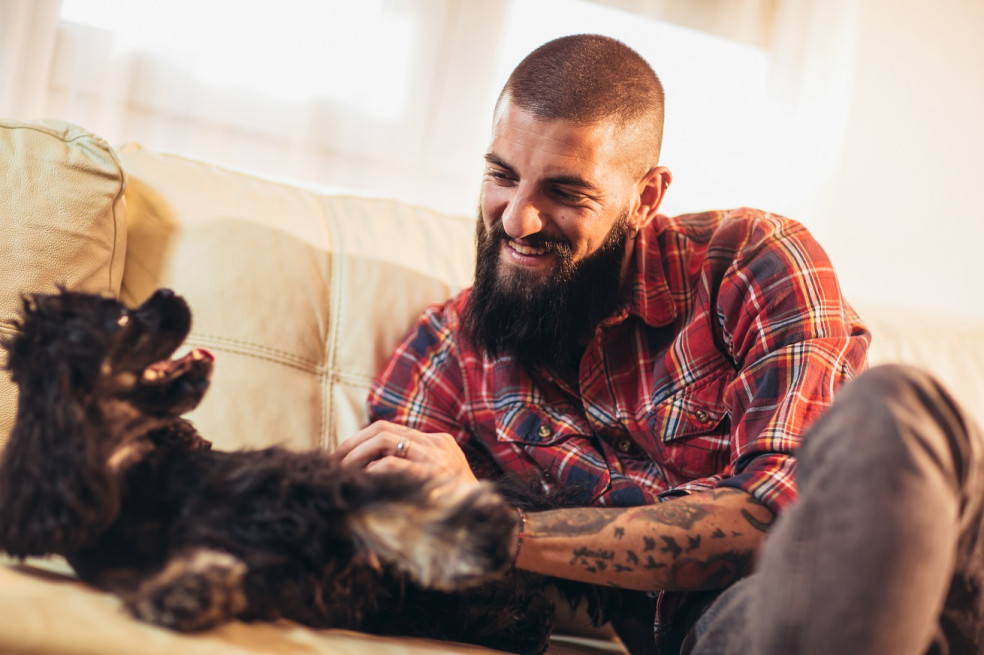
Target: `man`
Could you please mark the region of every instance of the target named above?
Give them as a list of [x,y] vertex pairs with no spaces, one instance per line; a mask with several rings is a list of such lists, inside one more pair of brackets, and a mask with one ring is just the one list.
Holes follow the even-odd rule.
[[[647,62],[623,44],[603,36],[582,35],[552,40],[529,55],[512,74],[497,102],[481,197],[475,286],[439,307],[430,308],[385,369],[369,397],[372,424],[339,446],[344,461],[377,469],[404,469],[461,486],[504,475],[579,491],[585,507],[530,514],[518,535],[516,566],[541,573],[647,593],[658,598],[654,607],[643,601],[613,623],[633,651],[692,652],[910,652],[877,649],[901,639],[921,654],[938,635],[939,615],[954,562],[940,555],[924,575],[908,571],[927,551],[922,539],[898,561],[880,555],[892,541],[866,541],[862,530],[878,518],[898,480],[884,480],[879,494],[867,495],[865,468],[889,456],[905,462],[912,452],[895,454],[900,419],[843,431],[844,415],[869,409],[872,399],[920,388],[937,400],[942,392],[912,371],[880,372],[844,403],[804,439],[805,432],[832,403],[835,392],[863,370],[869,335],[843,299],[827,256],[800,224],[758,211],[714,212],[671,219],[656,213],[672,177],[658,162],[663,118],[663,89]],[[862,644],[870,623],[848,631],[842,618],[866,609],[869,587],[857,580],[856,568],[892,561],[884,575],[919,577],[924,608],[883,606],[890,621],[910,620],[888,640]],[[959,430],[959,458],[938,443],[953,444],[954,420],[945,420],[943,436],[924,447],[936,462],[979,462],[979,436]],[[797,449],[802,441],[820,475],[813,496],[856,513],[827,514],[825,502],[796,500]],[[926,517],[937,530],[948,530],[969,491],[962,486]],[[776,530],[763,554],[762,542],[778,516],[790,507],[808,508]],[[875,554],[845,568],[862,542]],[[926,485],[911,485],[903,499],[926,498]],[[830,594],[851,597],[851,604],[825,603]],[[910,538],[893,524],[884,534]],[[836,466],[825,459],[832,452],[844,453]],[[841,555],[821,570],[816,560]],[[846,579],[862,590],[843,594]],[[812,525],[830,515],[839,523]]]

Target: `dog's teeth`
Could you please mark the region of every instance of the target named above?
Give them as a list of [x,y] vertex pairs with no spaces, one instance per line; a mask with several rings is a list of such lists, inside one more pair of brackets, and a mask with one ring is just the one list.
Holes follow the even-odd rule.
[[198,361],[205,359],[205,355],[199,350],[197,349],[192,351],[191,355],[193,360]]
[[161,372],[151,369],[146,369],[143,371],[142,378],[146,381],[152,381],[156,380],[161,376]]

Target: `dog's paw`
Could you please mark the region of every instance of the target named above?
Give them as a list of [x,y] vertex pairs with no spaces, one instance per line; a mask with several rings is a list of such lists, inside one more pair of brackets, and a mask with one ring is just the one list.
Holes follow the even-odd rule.
[[472,489],[451,495],[439,488],[432,492],[423,503],[387,503],[359,516],[354,527],[366,548],[383,560],[406,572],[423,586],[440,590],[453,591],[477,585],[500,576],[509,567],[518,524],[518,514],[487,482]]
[[247,609],[248,605],[242,582],[248,568],[242,561],[224,552],[203,549],[194,552],[189,556],[172,559],[162,571],[141,585],[135,595],[126,601],[128,610],[139,619],[181,631],[198,631],[207,629],[232,619]]

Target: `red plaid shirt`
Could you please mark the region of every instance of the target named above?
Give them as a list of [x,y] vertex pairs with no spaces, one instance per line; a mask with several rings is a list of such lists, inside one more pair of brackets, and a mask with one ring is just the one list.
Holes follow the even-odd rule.
[[479,474],[501,471],[583,489],[587,503],[612,506],[652,503],[669,496],[726,486],[742,488],[778,513],[796,497],[794,452],[806,427],[830,405],[837,389],[863,369],[870,335],[843,298],[829,258],[803,226],[787,219],[748,208],[660,218],[637,235],[626,304],[599,325],[581,360],[576,382],[517,367],[509,356],[486,359],[461,332],[461,316],[470,291],[428,309],[377,380],[368,399],[369,415],[429,432],[448,432],[455,436]]

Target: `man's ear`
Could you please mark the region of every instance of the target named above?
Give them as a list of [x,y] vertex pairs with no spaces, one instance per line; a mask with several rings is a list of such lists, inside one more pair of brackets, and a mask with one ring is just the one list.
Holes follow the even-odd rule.
[[672,176],[668,168],[660,165],[651,169],[639,180],[637,188],[637,205],[629,220],[631,227],[636,230],[646,227],[658,215],[658,209],[672,180]]

